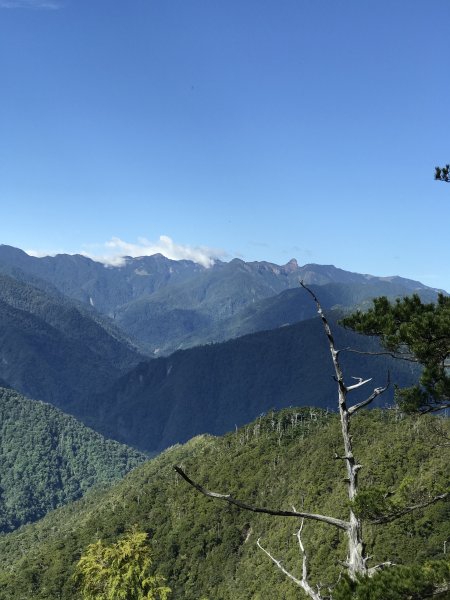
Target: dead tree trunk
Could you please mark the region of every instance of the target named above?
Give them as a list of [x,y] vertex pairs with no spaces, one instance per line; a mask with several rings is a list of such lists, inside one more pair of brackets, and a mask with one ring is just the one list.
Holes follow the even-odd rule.
[[[344,452],[343,456],[339,457],[345,461],[347,473],[346,481],[350,506],[358,494],[358,472],[362,466],[354,459],[352,437],[350,431],[350,424],[351,418],[358,410],[372,402],[376,397],[384,392],[389,387],[389,377],[386,385],[380,388],[376,388],[366,400],[349,408],[347,401],[348,394],[352,391],[357,389],[370,382],[372,379],[364,380],[358,377],[356,383],[350,386],[345,384],[339,357],[340,352],[336,348],[334,338],[329,324],[324,314],[319,301],[313,292],[301,282],[301,286],[311,295],[315,303],[327,337],[335,373],[334,377],[338,387],[338,401]],[[348,553],[346,565],[350,578],[354,580],[359,576],[364,576],[368,574],[367,561],[364,551],[364,545],[362,531],[362,522],[350,507],[347,532],[348,540]]]

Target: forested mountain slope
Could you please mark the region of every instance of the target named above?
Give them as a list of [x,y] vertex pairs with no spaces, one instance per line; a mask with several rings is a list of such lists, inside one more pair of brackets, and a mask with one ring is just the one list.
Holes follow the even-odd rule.
[[[341,452],[341,435],[337,416],[314,409],[288,409],[277,413],[270,413],[247,426],[220,438],[202,436],[169,450],[135,470],[111,490],[87,495],[84,499],[56,511],[37,523],[0,538],[0,597],[4,600],[18,600],[22,598],[72,600],[77,597],[72,576],[74,565],[87,545],[100,538],[109,543],[134,525],[150,534],[154,555],[154,569],[166,577],[175,599],[196,600],[301,599],[303,593],[280,572],[256,546],[257,538],[292,572],[301,574],[301,559],[294,534],[298,527],[297,520],[278,518],[243,511],[217,500],[207,499],[177,477],[171,466],[181,463],[186,472],[211,490],[227,493],[256,505],[289,510],[292,504],[299,509],[342,517],[348,513],[342,461],[333,460],[334,452]],[[405,417],[397,411],[375,411],[358,413],[353,422],[355,452],[362,467],[360,475],[361,490],[382,490],[398,505],[410,504],[449,489],[448,450],[442,442],[450,433],[448,421],[433,417]],[[370,525],[368,516],[364,525],[371,565],[389,560],[399,564],[423,563],[426,559],[444,559],[444,543],[450,536],[450,504],[441,502],[417,511],[386,525]],[[310,558],[312,583],[335,584],[342,567],[338,562],[345,560],[345,534],[332,527],[307,521],[303,533],[303,542]]]
[[143,358],[121,333],[104,323],[96,313],[78,305],[58,292],[52,293],[0,273],[0,376],[16,389],[34,398],[50,402],[76,414],[78,402],[103,389],[114,380],[134,366]]
[[[276,295],[253,302],[231,317],[195,332],[184,338],[183,347],[191,347],[206,341],[221,341],[242,336],[247,334],[276,328],[296,323],[314,317],[317,313],[315,305],[311,302],[311,298],[299,286],[284,291]],[[373,298],[384,295],[391,299],[402,297],[410,292],[404,284],[393,281],[376,281],[372,284],[371,280],[363,285],[352,282],[346,283],[336,282],[310,286],[320,298],[322,307],[328,310],[339,310],[345,313],[354,311],[356,307],[363,309],[369,306]],[[428,288],[421,288],[416,291],[425,302],[434,302],[437,296],[435,290]]]
[[[82,408],[84,421],[108,436],[146,451],[160,450],[201,433],[221,434],[253,419],[263,412],[293,405],[335,407],[333,370],[326,338],[319,319],[311,319],[290,326],[254,334],[219,344],[208,345],[177,352],[170,356],[143,362]],[[394,382],[404,386],[417,379],[418,373],[414,365],[385,356],[373,357],[344,352],[343,362],[352,376],[373,377],[374,386],[384,385],[389,371]],[[374,350],[378,348],[374,340],[336,326],[337,346]],[[392,391],[382,397],[383,404],[392,399]]]
[[[249,421],[264,411],[296,404],[330,406],[329,395],[333,391],[328,351],[323,333],[315,319],[280,328],[286,319],[304,319],[314,314],[313,304],[301,290],[287,290],[278,296],[261,301],[255,310],[246,309],[247,323],[254,322],[250,328],[279,327],[271,331],[261,332],[225,343],[203,346],[176,353],[168,357],[145,361],[126,340],[122,339],[112,325],[110,329],[96,319],[104,319],[90,307],[83,307],[54,289],[45,290],[7,275],[0,275],[0,376],[18,391],[61,408],[107,436],[146,451],[156,451],[200,433],[221,434],[233,427]],[[346,358],[354,376],[374,376],[378,383],[384,382],[388,368],[392,371],[393,379],[404,386],[412,382],[411,365],[385,358],[372,359],[368,370],[365,356],[350,355]],[[341,298],[343,303],[361,293],[346,284],[328,284],[319,288],[325,306],[331,307]],[[339,341],[342,346],[373,347],[373,341],[342,330]],[[232,333],[240,333],[239,326]]]
[[[336,309],[338,315],[380,293],[397,295],[417,289],[426,299],[433,299],[436,292],[416,282],[399,278],[379,278],[347,272],[331,266],[309,265],[299,267],[294,259],[282,267],[266,262],[249,263],[236,259],[226,263],[218,261],[209,270],[189,261],[172,261],[160,255],[126,260],[122,267],[108,267],[84,257],[63,255],[37,259],[9,246],[0,246],[0,377],[22,393],[58,406],[103,434],[146,451],[158,451],[200,433],[220,434],[252,419],[266,410],[300,404],[326,407],[332,405],[333,382],[326,342],[318,321],[310,318],[316,313],[313,301],[297,287],[299,277],[317,284],[314,288],[328,312]],[[345,356],[352,375],[372,377],[378,386],[383,384],[390,369],[394,383],[409,385],[417,375],[410,365],[383,356],[369,361],[362,355]],[[148,345],[161,344],[161,353],[182,344],[197,347],[155,360],[144,360],[116,325],[123,326],[128,317],[133,317],[126,327]],[[338,334],[338,346],[375,349],[374,341],[343,330]],[[227,342],[197,346],[207,339],[222,340],[250,333]],[[114,323],[95,309],[99,306],[115,315]]]
[[144,455],[119,443],[109,440],[84,426],[73,418],[46,404],[23,397],[11,389],[0,388],[0,532],[9,531],[25,523],[37,520],[53,509],[79,498],[89,489],[96,485],[109,483],[122,477],[130,470],[145,461]]

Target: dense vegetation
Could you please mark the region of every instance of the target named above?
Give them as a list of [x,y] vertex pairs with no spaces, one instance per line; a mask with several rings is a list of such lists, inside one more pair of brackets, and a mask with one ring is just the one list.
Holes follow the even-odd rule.
[[131,531],[127,532],[111,545],[106,545],[100,540],[89,546],[76,565],[75,578],[80,589],[83,600],[166,600],[171,590],[166,586],[164,578],[159,575],[149,575],[149,571],[152,564],[152,554],[146,532],[139,532],[134,527]]
[[[72,575],[77,561],[88,546],[98,540],[110,545],[134,525],[149,534],[154,552],[154,571],[165,576],[175,599],[238,600],[280,598],[292,600],[302,597],[299,589],[282,575],[256,546],[257,537],[295,574],[302,568],[294,533],[299,524],[296,519],[278,519],[241,511],[226,504],[205,498],[179,479],[172,469],[172,464],[182,464],[186,471],[209,488],[264,506],[289,509],[291,505],[340,517],[347,513],[342,461],[333,460],[334,451],[340,452],[341,436],[337,416],[315,409],[286,409],[278,413],[270,413],[247,426],[221,438],[199,437],[182,446],[172,448],[135,470],[112,489],[87,495],[84,499],[56,511],[37,523],[0,538],[0,597],[5,600],[76,599],[78,591]],[[449,433],[449,422],[439,417],[405,417],[398,410],[373,411],[354,417],[354,442],[361,464],[361,489],[376,494],[381,490],[393,507],[448,490],[449,484],[447,437]],[[444,558],[444,542],[450,538],[450,504],[441,502],[384,525],[372,525],[370,510],[365,516],[365,528],[372,564],[388,560],[407,566]],[[337,580],[340,569],[338,561],[345,558],[344,534],[325,525],[307,522],[304,529],[304,543],[309,555],[313,581],[331,584]]]
[[106,484],[119,479],[146,459],[144,455],[116,442],[108,440],[52,406],[25,398],[11,389],[0,388],[0,532],[10,531],[25,523],[37,520],[53,509],[78,498],[95,485]]

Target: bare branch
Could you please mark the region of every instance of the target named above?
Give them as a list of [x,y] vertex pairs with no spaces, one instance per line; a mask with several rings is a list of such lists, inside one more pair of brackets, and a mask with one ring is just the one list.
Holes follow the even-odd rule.
[[364,380],[360,377],[352,377],[352,379],[354,379],[358,380],[358,383],[355,384],[347,387],[347,391],[351,391],[357,389],[370,382],[371,380],[372,382],[372,378],[371,378]]
[[450,583],[445,583],[440,585],[436,585],[432,593],[427,596],[423,597],[425,598],[430,597],[440,596],[446,592],[450,591]]
[[397,564],[390,561],[386,561],[388,562],[381,563],[372,567],[368,569],[367,574],[369,577],[373,577],[377,572],[384,569],[388,567],[394,566]]
[[232,497],[231,494],[223,494],[207,490],[197,483],[188,477],[180,467],[175,465],[173,468],[185,481],[204,495],[211,498],[220,499],[239,507],[254,512],[268,514],[275,516],[303,518],[323,522],[343,530],[347,531],[350,525],[349,522],[332,517],[311,513],[292,511],[273,510],[273,509],[252,506]]
[[257,542],[257,546],[267,555],[284,574],[292,580],[299,586],[302,587],[302,581],[298,579],[295,577],[282,566],[281,561],[279,561],[272,556],[269,551],[268,551],[262,546],[260,542],[260,538],[258,538]]
[[[304,524],[304,518],[302,518],[301,524],[299,529],[296,534],[297,539],[299,544],[299,547],[303,557],[302,562],[302,580],[307,583],[308,573],[308,561],[306,553],[302,542],[301,535],[303,530]],[[295,506],[291,506],[295,512],[297,512]]]
[[353,456],[342,455],[338,455],[335,451],[333,458],[336,460],[350,460],[354,458]]
[[388,372],[387,382],[385,386],[381,387],[375,388],[372,394],[365,400],[353,406],[348,409],[348,413],[350,416],[362,408],[368,405],[374,401],[378,396],[382,394],[389,388],[390,384],[390,373]]
[[[301,534],[303,529],[304,523],[304,519],[302,519],[301,525],[299,529],[296,534],[297,539],[299,544],[300,550],[303,556],[302,565],[302,578],[305,582],[306,581],[308,576],[308,561],[303,544],[301,538]],[[294,510],[296,509],[293,506]]]
[[418,364],[419,363],[418,359],[409,354],[405,355],[388,351],[366,351],[358,350],[347,347],[348,348],[343,348],[339,351],[344,351],[358,354],[374,356],[381,356],[385,355],[400,360],[411,362]]
[[267,550],[262,546],[259,538],[257,541],[257,545],[274,563],[283,573],[305,591],[306,594],[313,600],[323,600],[322,596],[314,591],[308,583],[303,579],[298,579],[283,567],[282,563],[278,560]]
[[376,519],[369,521],[373,524],[382,524],[386,523],[391,522],[399,518],[416,510],[424,508],[433,504],[441,500],[445,500],[450,496],[450,492],[447,492],[436,496],[422,503],[404,508],[387,515],[384,515]]
[[[302,519],[300,527],[296,534],[297,539],[299,544],[299,547],[303,557],[302,560],[302,587],[307,594],[314,598],[320,598],[320,588],[316,594],[313,589],[308,582],[308,560],[306,552],[302,542],[301,535],[303,530],[304,524],[304,519]],[[293,505],[293,510],[296,510]]]
[[450,400],[446,400],[438,404],[433,406],[433,405],[429,406],[422,410],[419,410],[419,414],[422,415],[442,411],[442,410],[450,408]]

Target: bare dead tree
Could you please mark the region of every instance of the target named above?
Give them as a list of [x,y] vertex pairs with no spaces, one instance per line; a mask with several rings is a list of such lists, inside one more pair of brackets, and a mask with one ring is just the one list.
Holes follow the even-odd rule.
[[[334,459],[344,460],[347,475],[345,479],[350,508],[347,520],[319,514],[293,510],[281,510],[251,505],[235,498],[230,493],[220,493],[207,490],[188,476],[180,466],[173,467],[184,480],[201,493],[210,498],[222,500],[245,510],[282,517],[290,517],[301,519],[301,525],[296,534],[302,559],[302,579],[297,578],[284,567],[258,540],[257,545],[287,577],[299,586],[313,600],[325,600],[319,590],[314,590],[308,581],[308,561],[301,535],[305,519],[324,523],[345,531],[347,538],[347,560],[342,563],[351,579],[356,580],[361,577],[374,575],[378,570],[393,565],[390,561],[370,567],[367,566],[368,557],[365,553],[361,518],[353,511],[353,504],[358,492],[358,473],[362,467],[355,458],[353,450],[353,443],[350,426],[352,417],[360,410],[368,406],[391,386],[389,372],[384,386],[374,388],[364,401],[350,405],[347,397],[354,391],[370,383],[371,379],[353,378],[356,382],[348,386],[345,382],[339,354],[348,348],[337,350],[331,328],[318,299],[312,290],[300,281],[301,287],[309,293],[316,305],[327,339],[334,369],[334,376],[338,392],[338,404],[344,453],[340,456],[336,453]],[[426,507],[435,502],[447,498],[449,494],[445,493],[430,499],[425,502],[411,506],[372,521],[375,524],[389,522],[417,509]]]

